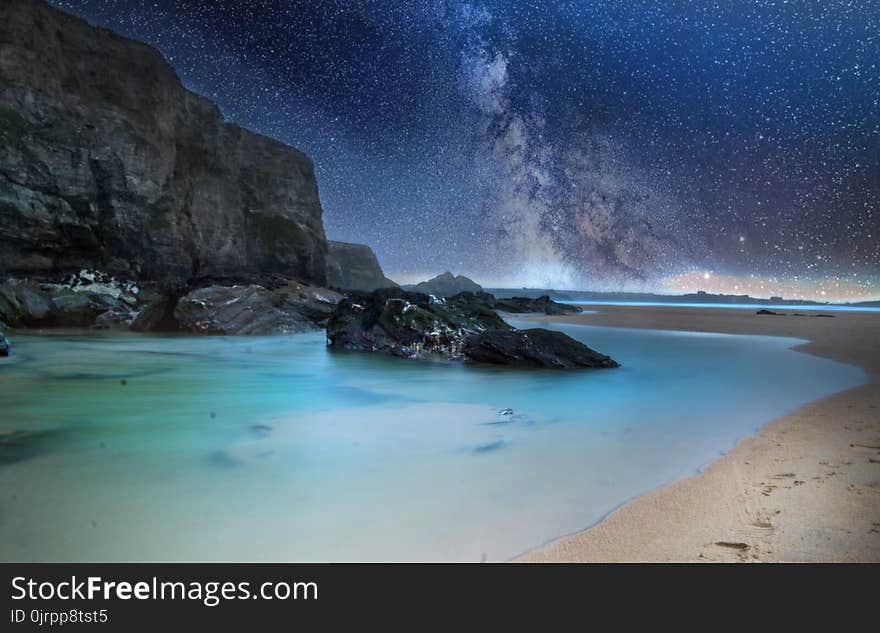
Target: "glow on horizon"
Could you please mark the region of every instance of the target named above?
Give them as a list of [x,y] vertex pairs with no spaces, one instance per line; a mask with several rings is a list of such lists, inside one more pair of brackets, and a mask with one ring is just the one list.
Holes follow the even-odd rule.
[[[456,275],[464,275],[486,288],[518,288],[608,292],[638,292],[677,295],[704,291],[711,294],[746,295],[756,298],[767,299],[778,296],[787,299],[838,303],[880,300],[880,275],[865,276],[787,279],[754,275],[741,276],[714,272],[710,270],[700,269],[665,277],[657,281],[640,281],[628,280],[618,283],[607,281],[599,283],[577,282],[568,277],[564,283],[538,283],[543,276],[524,279],[518,277],[489,279],[478,274],[470,274],[466,271],[449,271]],[[401,284],[414,284],[431,278],[443,271],[421,274],[413,273],[390,277]]]
[[685,294],[703,291],[713,294],[746,295],[757,298],[781,297],[785,299],[791,299],[827,302],[854,302],[880,299],[880,276],[865,276],[810,278],[792,278],[764,277],[756,275],[741,276],[726,274],[716,274],[709,270],[696,270],[667,277],[660,282],[659,292],[673,294]]

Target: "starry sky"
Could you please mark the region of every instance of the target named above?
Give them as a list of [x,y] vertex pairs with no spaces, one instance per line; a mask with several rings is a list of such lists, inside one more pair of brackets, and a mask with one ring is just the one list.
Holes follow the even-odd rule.
[[410,0],[52,0],[52,4],[97,24],[154,45],[168,58],[187,87],[214,100],[227,119],[305,150],[315,162],[328,238],[371,244],[390,278],[407,283],[447,270],[470,276],[484,285],[679,292],[698,290],[834,300],[880,299],[880,2],[876,0],[590,0],[568,1],[488,0],[470,2]]

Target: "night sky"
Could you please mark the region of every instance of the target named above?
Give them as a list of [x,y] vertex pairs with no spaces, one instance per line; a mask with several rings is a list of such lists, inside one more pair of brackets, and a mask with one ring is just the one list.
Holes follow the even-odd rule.
[[329,238],[371,244],[390,278],[407,283],[450,269],[488,285],[679,292],[697,290],[830,299],[880,298],[880,3],[876,0],[726,0],[722,1],[640,0],[549,2],[504,1],[256,0],[54,0],[53,5],[156,47],[168,58],[187,87],[216,101],[227,119],[302,149],[314,159]]

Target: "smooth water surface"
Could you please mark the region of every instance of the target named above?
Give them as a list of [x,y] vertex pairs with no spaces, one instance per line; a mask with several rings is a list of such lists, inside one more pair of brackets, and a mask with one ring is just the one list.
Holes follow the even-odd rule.
[[880,307],[838,304],[825,304],[821,305],[811,304],[798,305],[794,304],[785,304],[711,303],[660,301],[655,302],[641,301],[604,301],[582,300],[557,300],[557,303],[576,305],[601,305],[631,307],[675,307],[698,308],[718,308],[756,310],[764,309],[797,311],[802,312],[857,312],[880,313]]
[[453,363],[412,361],[327,350],[322,333],[287,337],[164,337],[137,335],[12,336],[16,357],[0,365],[0,529],[1,560],[503,560],[594,523],[628,499],[689,475],[771,419],[805,403],[865,382],[861,369],[793,351],[794,339],[553,325],[622,362],[621,369],[570,372],[481,369]]

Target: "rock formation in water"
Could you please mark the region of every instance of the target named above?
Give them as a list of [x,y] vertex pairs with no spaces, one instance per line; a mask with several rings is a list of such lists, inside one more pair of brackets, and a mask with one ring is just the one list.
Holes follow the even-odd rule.
[[447,299],[398,289],[383,289],[368,293],[355,293],[340,302],[327,324],[327,336],[331,346],[348,350],[383,353],[406,358],[438,357],[455,360],[466,359],[474,362],[522,367],[542,367],[562,369],[618,367],[616,362],[560,332],[545,330],[516,330],[502,320],[493,307],[494,297],[486,293],[461,293]]
[[573,305],[559,303],[554,301],[547,295],[543,295],[535,299],[526,297],[514,297],[494,300],[494,309],[510,313],[543,313],[549,315],[559,315],[583,312],[580,307]]
[[11,352],[10,346],[8,341],[2,332],[0,332],[0,357],[6,357],[10,356]]
[[601,354],[560,332],[539,328],[523,330],[490,330],[468,337],[463,346],[463,354],[475,362],[524,367],[564,369],[587,368],[613,368],[619,366],[617,362],[605,355]]
[[464,276],[460,275],[456,276],[447,271],[428,280],[414,285],[406,285],[405,289],[411,291],[431,295],[438,297],[451,297],[462,292],[480,293],[483,292],[483,288],[472,280]]
[[463,341],[469,334],[490,329],[506,329],[510,327],[492,310],[483,304],[478,307],[471,306],[473,294],[464,296],[461,301],[454,299],[445,300],[396,288],[376,290],[372,293],[353,293],[339,303],[327,326],[327,338],[332,346],[349,350],[380,352],[410,358],[438,355],[450,358],[460,358]]
[[380,288],[397,287],[397,284],[385,276],[376,256],[370,247],[365,245],[333,241],[327,241],[327,286],[347,291],[369,292]]
[[321,286],[326,279],[326,244],[316,181],[311,161],[300,151],[225,122],[214,103],[185,89],[169,64],[151,47],[92,26],[38,0],[3,0],[0,9],[0,275],[37,277],[94,268],[124,279],[176,287],[195,277],[247,273],[277,273]]

